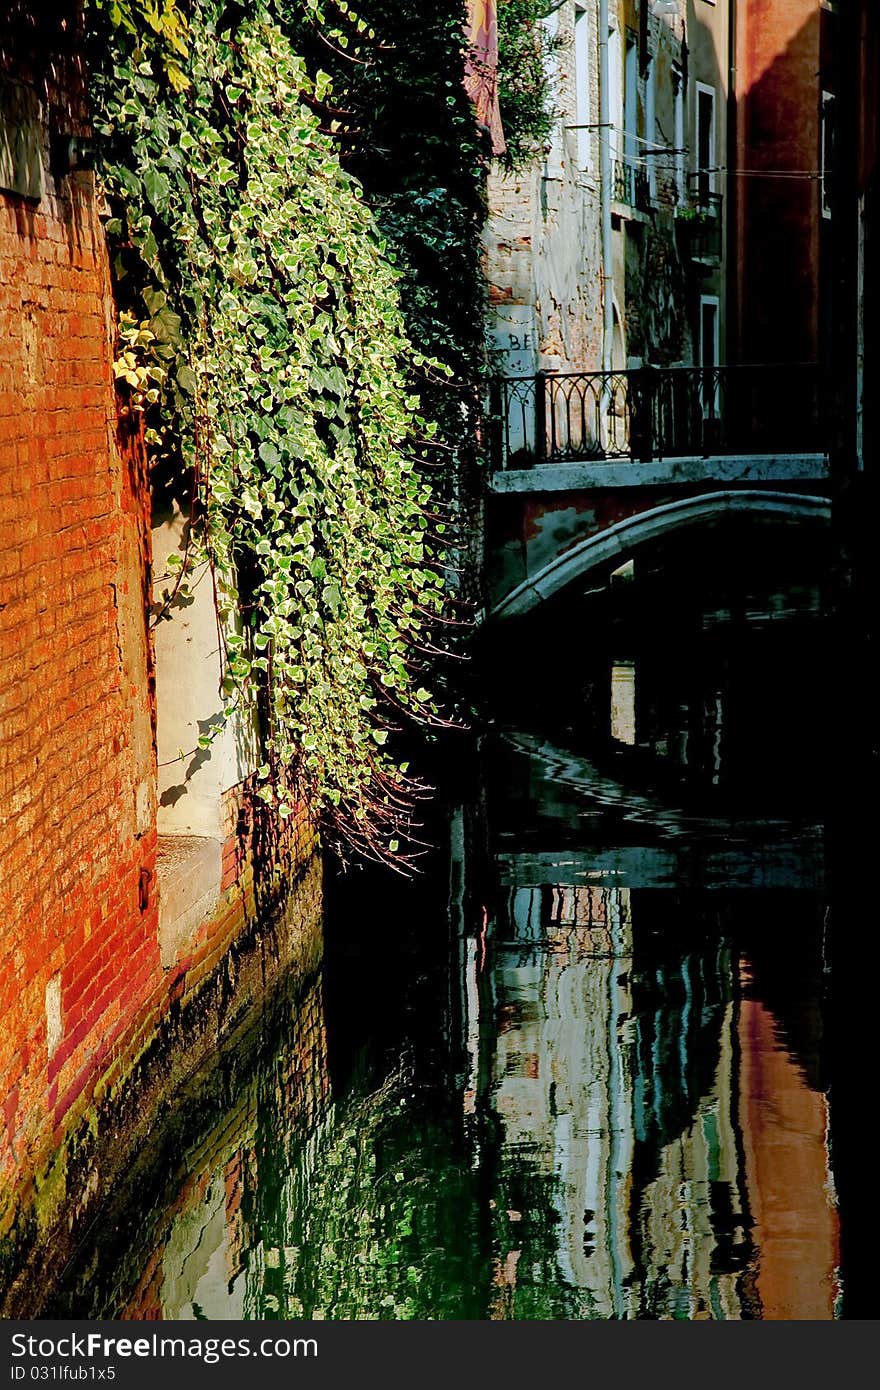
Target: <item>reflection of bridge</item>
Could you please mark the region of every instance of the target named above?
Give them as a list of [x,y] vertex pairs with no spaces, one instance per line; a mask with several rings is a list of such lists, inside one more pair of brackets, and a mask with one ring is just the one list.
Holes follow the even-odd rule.
[[521,615],[593,570],[620,563],[648,542],[737,513],[784,524],[829,521],[828,464],[816,366],[645,369],[618,373],[572,373],[496,379],[491,395],[493,469],[487,523],[492,616],[500,618]]

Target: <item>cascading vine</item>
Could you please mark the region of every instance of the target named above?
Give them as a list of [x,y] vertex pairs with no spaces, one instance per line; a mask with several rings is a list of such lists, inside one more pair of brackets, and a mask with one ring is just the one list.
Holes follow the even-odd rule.
[[556,92],[550,77],[549,57],[559,48],[559,43],[541,21],[556,8],[550,0],[498,0],[498,97],[506,145],[502,162],[508,169],[520,169],[533,159],[553,128]]
[[[397,720],[438,718],[417,650],[447,605],[440,572],[444,537],[421,466],[431,454],[434,428],[420,416],[413,376],[430,364],[407,341],[400,310],[397,277],[358,184],[340,166],[337,148],[315,112],[328,99],[330,79],[321,72],[310,78],[272,2],[108,5],[92,0],[94,120],[122,313],[117,377],[133,408],[144,410],[151,453],[193,471],[199,503],[192,532],[213,563],[226,653],[224,686],[227,708],[261,709],[266,733],[261,793],[284,813],[304,794],[342,840],[365,852],[395,857],[407,832],[415,787],[384,746]],[[318,4],[303,0],[303,9],[320,18]],[[345,24],[364,31],[341,4]]]

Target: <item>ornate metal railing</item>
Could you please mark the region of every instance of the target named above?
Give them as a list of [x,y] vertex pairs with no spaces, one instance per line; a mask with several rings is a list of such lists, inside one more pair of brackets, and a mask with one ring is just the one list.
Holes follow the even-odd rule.
[[808,452],[825,452],[826,432],[821,400],[819,369],[814,363],[705,368],[645,368],[623,372],[541,373],[534,377],[498,377],[491,382],[489,406],[491,451],[494,469],[526,468],[546,463],[580,460],[649,460],[667,457]]
[[723,196],[719,193],[703,193],[685,210],[679,211],[677,222],[678,233],[686,242],[687,252],[691,259],[710,265],[717,265],[721,260],[723,241]]
[[627,160],[619,160],[614,163],[614,179],[613,194],[614,200],[620,203],[646,212],[650,210],[651,202],[650,180],[647,171]]

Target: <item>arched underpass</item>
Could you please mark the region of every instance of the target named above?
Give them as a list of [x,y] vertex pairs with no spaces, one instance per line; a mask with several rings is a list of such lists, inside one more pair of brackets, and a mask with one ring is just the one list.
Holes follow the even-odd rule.
[[707,526],[727,517],[750,516],[784,525],[830,525],[831,505],[826,496],[761,489],[726,489],[681,498],[641,510],[593,533],[558,554],[496,601],[489,614],[491,621],[523,616],[579,580],[610,563],[621,563],[647,545],[695,527]]

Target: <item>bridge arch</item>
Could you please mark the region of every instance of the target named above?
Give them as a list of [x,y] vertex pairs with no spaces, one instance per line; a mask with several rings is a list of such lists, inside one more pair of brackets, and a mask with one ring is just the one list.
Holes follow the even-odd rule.
[[521,583],[496,604],[489,614],[491,620],[523,616],[572,583],[612,560],[629,556],[646,544],[678,531],[710,522],[723,516],[748,514],[778,519],[781,524],[811,523],[828,524],[830,520],[830,502],[827,497],[768,490],[740,489],[710,492],[669,502],[637,513],[585,539],[549,562],[537,573]]

